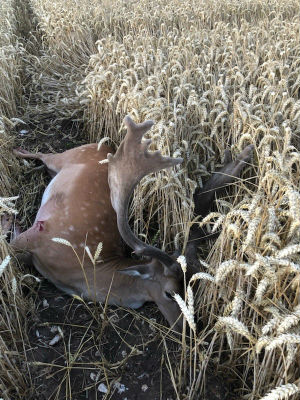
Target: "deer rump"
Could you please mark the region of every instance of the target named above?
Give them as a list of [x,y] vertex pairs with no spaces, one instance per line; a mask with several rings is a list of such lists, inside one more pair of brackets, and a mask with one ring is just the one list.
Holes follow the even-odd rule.
[[[147,301],[154,301],[171,326],[177,331],[181,331],[182,321],[179,308],[172,295],[181,291],[181,283],[182,273],[176,261],[166,253],[144,243],[135,236],[128,225],[128,206],[131,195],[135,187],[145,175],[180,164],[183,160],[179,158],[163,157],[159,151],[151,152],[147,150],[151,140],[142,140],[143,136],[153,125],[152,120],[137,125],[127,116],[124,121],[127,128],[127,134],[114,155],[111,148],[102,144],[98,151],[97,144],[90,144],[78,147],[60,154],[32,154],[22,149],[14,150],[16,155],[23,158],[39,159],[44,163],[53,178],[46,189],[33,226],[13,239],[11,245],[17,251],[26,252],[36,269],[63,291],[89,299],[137,309]],[[197,214],[206,214],[216,192],[223,186],[233,181],[251,157],[253,146],[248,146],[234,163],[229,156],[220,175],[213,176],[204,188],[195,194]],[[188,262],[197,266],[196,251],[203,234],[195,227],[191,233],[192,239],[187,248]],[[147,257],[137,261],[125,256],[122,240],[138,255]],[[103,248],[98,258],[94,257],[99,244],[103,243]],[[108,163],[98,163],[108,158]],[[201,208],[198,203],[204,203]]]

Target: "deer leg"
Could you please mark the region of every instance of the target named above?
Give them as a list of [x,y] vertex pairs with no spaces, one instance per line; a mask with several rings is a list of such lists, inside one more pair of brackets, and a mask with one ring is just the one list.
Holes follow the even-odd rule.
[[14,216],[5,213],[5,214],[1,215],[1,227],[2,233],[6,236],[10,234],[10,238],[9,243],[12,248],[16,253],[15,254],[18,261],[27,264],[31,264],[32,255],[28,250],[28,242],[27,231],[21,233],[21,229],[19,223],[15,220]]
[[[225,153],[224,166],[219,170],[213,173],[210,179],[204,184],[203,188],[197,188],[194,195],[195,213],[195,217],[199,216],[203,219],[210,212],[211,206],[215,198],[215,195],[234,182],[240,175],[245,166],[251,161],[254,147],[253,145],[248,145],[238,156],[236,160],[232,161],[231,153],[230,150],[226,150]],[[201,243],[209,238],[217,237],[218,233],[212,235],[208,235],[203,228],[194,224],[190,231],[189,239],[186,250],[186,256],[188,265],[190,265],[193,273],[198,272],[200,267],[197,255],[197,249]]]
[[195,215],[203,218],[209,213],[211,206],[212,202],[215,198],[215,194],[219,192],[229,185],[233,183],[240,175],[245,166],[250,162],[253,151],[254,146],[249,144],[237,158],[235,161],[232,161],[231,153],[230,150],[226,150],[225,153],[224,166],[219,170],[213,173],[211,177],[204,185],[202,189],[197,188],[194,195],[195,211]]
[[35,159],[39,160],[43,162],[47,169],[47,171],[52,178],[61,170],[62,166],[62,159],[61,154],[44,154],[39,152],[37,153],[32,153],[24,149],[20,148],[13,150],[14,154],[19,157],[25,159]]

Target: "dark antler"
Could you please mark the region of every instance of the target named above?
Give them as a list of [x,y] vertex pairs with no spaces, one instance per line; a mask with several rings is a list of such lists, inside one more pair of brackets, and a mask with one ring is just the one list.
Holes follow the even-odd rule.
[[111,192],[111,202],[117,214],[117,221],[119,232],[123,239],[137,254],[159,259],[164,265],[172,270],[178,269],[174,265],[174,260],[164,252],[152,246],[145,244],[133,234],[128,224],[128,208],[131,195],[135,187],[144,176],[151,173],[180,164],[183,160],[180,158],[163,157],[159,151],[149,153],[147,149],[151,143],[150,139],[142,141],[143,136],[153,125],[153,121],[146,121],[140,124],[135,124],[129,116],[126,116],[124,122],[127,128],[127,132],[126,136],[120,145],[115,155],[108,154],[109,165],[108,166],[108,179]]

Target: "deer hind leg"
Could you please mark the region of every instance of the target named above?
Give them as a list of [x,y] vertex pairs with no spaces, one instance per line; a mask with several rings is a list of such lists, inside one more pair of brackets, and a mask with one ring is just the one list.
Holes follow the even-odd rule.
[[50,154],[52,153],[44,154],[39,152],[37,153],[32,153],[24,149],[20,148],[13,150],[14,154],[19,157],[25,159],[36,159],[42,161],[46,167],[49,174],[52,178],[60,171],[63,166],[64,162],[62,154]]

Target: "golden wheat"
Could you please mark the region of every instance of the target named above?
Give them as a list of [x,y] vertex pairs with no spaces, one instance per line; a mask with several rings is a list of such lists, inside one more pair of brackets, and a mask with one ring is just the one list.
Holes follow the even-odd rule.
[[[248,144],[255,144],[254,166],[244,174],[245,182],[233,185],[231,196],[217,201],[217,210],[200,223],[213,233],[221,228],[221,235],[214,245],[210,244],[208,258],[200,263],[206,270],[195,274],[191,281],[200,280],[198,293],[194,296],[188,285],[187,303],[181,298],[177,298],[195,335],[195,317],[207,321],[208,329],[215,327],[217,331],[211,344],[202,355],[195,355],[198,365],[192,367],[189,398],[204,390],[202,383],[208,359],[214,358],[219,369],[230,367],[241,379],[236,388],[240,396],[252,400],[291,397],[298,392],[299,340],[296,330],[299,326],[300,269],[299,262],[300,216],[300,155],[299,1],[293,0],[244,0],[236,3],[228,0],[196,1],[168,0],[131,2],[120,1],[28,0],[38,25],[36,42],[38,50],[25,51],[14,35],[16,31],[15,9],[11,0],[4,6],[0,26],[0,37],[4,46],[0,48],[0,66],[4,73],[0,88],[0,111],[1,149],[7,149],[1,161],[1,195],[7,199],[18,194],[10,185],[15,179],[10,164],[17,175],[17,168],[8,151],[12,138],[8,131],[17,123],[17,117],[36,124],[50,121],[55,127],[67,119],[83,123],[88,140],[102,142],[109,140],[118,145],[124,135],[123,116],[129,113],[137,122],[152,118],[156,124],[149,133],[153,146],[168,155],[185,157],[183,166],[172,171],[161,171],[153,177],[146,177],[136,190],[131,208],[134,231],[150,242],[152,225],[158,228],[157,238],[164,249],[180,248],[187,242],[189,228],[193,222],[193,191],[219,167],[226,146],[235,156]],[[2,279],[13,300],[21,299],[20,280],[3,261]],[[25,66],[26,94],[22,97],[20,90],[22,62]],[[6,213],[15,210],[13,199],[1,203]],[[1,260],[7,260],[7,247],[1,238]],[[96,255],[90,258],[96,261],[101,251],[100,244]],[[21,375],[16,374],[18,385],[22,388]],[[191,360],[198,350],[196,345],[192,350]],[[23,111],[21,116],[16,112],[20,104]],[[186,266],[181,258],[184,272]]]

